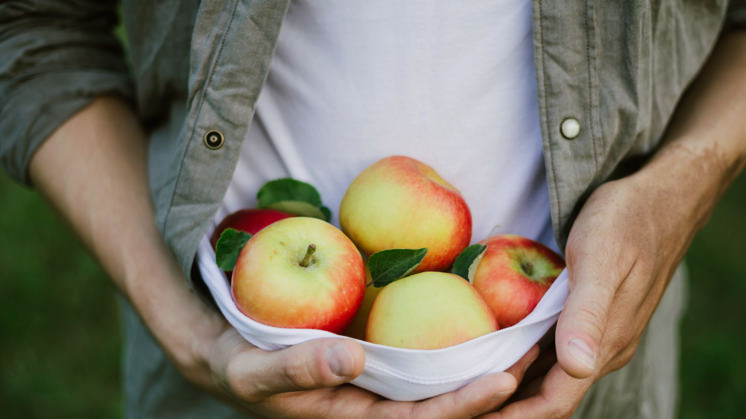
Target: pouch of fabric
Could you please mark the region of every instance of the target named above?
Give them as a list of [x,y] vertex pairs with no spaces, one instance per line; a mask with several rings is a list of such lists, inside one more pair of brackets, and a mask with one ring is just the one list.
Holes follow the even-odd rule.
[[[549,329],[556,321],[568,294],[567,274],[564,270],[531,313],[517,324],[457,345],[437,350],[416,350],[391,347],[358,340],[366,351],[365,371],[351,383],[390,399],[398,401],[412,401],[424,399],[455,390],[486,374],[504,371],[522,357]],[[280,328],[268,326],[255,321],[239,311],[231,297],[230,286],[222,270],[216,265],[214,252],[208,240],[205,236],[199,246],[197,261],[202,276],[220,310],[230,324],[250,343],[264,350],[277,350],[314,339],[333,337],[347,339],[351,338],[321,330]]]

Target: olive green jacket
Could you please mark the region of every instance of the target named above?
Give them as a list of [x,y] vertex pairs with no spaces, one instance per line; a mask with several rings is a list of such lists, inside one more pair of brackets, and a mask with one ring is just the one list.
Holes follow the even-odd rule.
[[[128,59],[112,33],[118,14],[116,2],[100,0],[11,0],[0,3],[0,162],[18,181],[27,182],[27,167],[32,154],[56,127],[99,95],[119,95],[134,103],[149,135],[149,176],[158,225],[185,272],[189,272],[198,244],[223,199],[248,130],[289,1],[251,0],[124,0],[121,9],[128,41]],[[746,23],[743,1],[728,5],[727,0],[667,1],[627,1],[533,0],[534,48],[540,118],[553,225],[558,244],[564,247],[572,221],[586,198],[600,183],[636,170],[655,149],[679,99],[705,61],[723,28]],[[231,411],[190,386],[174,371],[132,310],[125,305],[125,329],[127,334],[125,395],[130,417],[218,417]],[[577,137],[560,128],[569,117],[581,123]]]

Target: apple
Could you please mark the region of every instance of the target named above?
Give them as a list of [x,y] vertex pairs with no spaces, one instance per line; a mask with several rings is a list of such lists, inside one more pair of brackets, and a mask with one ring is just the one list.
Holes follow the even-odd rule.
[[472,221],[468,206],[458,190],[444,179],[431,167],[412,158],[401,156],[392,156],[380,160],[362,171],[350,184],[341,202],[339,216],[341,228],[367,256],[384,249],[401,248],[428,248],[427,255],[415,272],[446,270],[458,255],[471,241]]
[[365,270],[362,256],[351,241],[338,229],[325,221],[308,217],[292,217],[276,221],[258,232],[248,240],[239,253],[233,272],[231,288],[233,298],[239,310],[250,318],[270,326],[289,328],[309,328],[326,330],[336,333],[341,332],[350,322],[361,304],[365,290]]
[[473,285],[490,307],[496,318],[500,328],[512,326],[528,315],[535,307],[565,266],[563,258],[552,250],[540,243],[527,238],[515,235],[499,235],[488,238],[481,243],[487,246],[476,268],[472,281]]
[[366,340],[373,343],[397,347],[415,349],[438,349],[458,344],[497,330],[497,323],[490,309],[470,283],[457,275],[441,272],[422,272],[395,281],[385,286],[376,297],[370,312],[366,328]]
[[361,305],[359,309],[351,322],[343,332],[343,335],[362,340],[365,338],[365,329],[368,317],[374,301],[378,294],[383,288],[376,287],[371,284],[372,281],[369,276],[369,272],[366,272],[366,284],[370,284],[366,286],[364,297]]
[[263,228],[281,219],[292,217],[293,215],[278,210],[265,208],[254,208],[252,209],[242,209],[230,214],[223,219],[215,229],[210,239],[211,244],[214,250],[219,237],[226,228],[233,228],[253,235]]

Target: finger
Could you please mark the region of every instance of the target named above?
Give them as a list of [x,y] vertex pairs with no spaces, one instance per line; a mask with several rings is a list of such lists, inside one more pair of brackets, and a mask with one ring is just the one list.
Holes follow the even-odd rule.
[[610,277],[610,272],[602,272],[603,264],[590,254],[583,261],[573,265],[568,265],[569,274],[572,281],[572,286],[557,324],[555,342],[558,362],[565,371],[570,375],[577,378],[583,378],[591,376],[596,368],[599,347],[606,327],[608,312],[614,298],[617,286],[620,281]]
[[[374,405],[383,401],[393,403],[377,395],[350,384],[343,385],[331,388],[325,388],[306,391],[279,393],[266,399],[261,405],[265,412],[263,416],[270,417],[307,418],[358,418],[371,417]],[[406,416],[410,409],[402,405],[399,410],[399,416]],[[410,401],[402,404],[411,404]]]
[[541,354],[539,344],[535,345],[525,354],[513,365],[504,372],[508,372],[516,378],[517,383],[520,383],[523,379],[526,373],[538,358]]
[[514,390],[524,371],[538,355],[538,348],[532,348],[506,373],[492,374],[481,378],[459,390],[421,402],[396,402],[385,399],[353,386],[346,386],[308,391],[277,394],[266,399],[263,405],[273,411],[282,411],[290,416],[317,417],[395,417],[456,418],[472,416],[494,409],[505,401]]
[[347,339],[322,339],[308,342],[281,350],[272,352],[254,350],[241,353],[230,363],[227,375],[229,383],[235,392],[245,400],[254,401],[279,393],[336,386],[351,381],[363,371],[365,360],[364,350],[360,344]]
[[[647,325],[659,301],[655,293],[655,289],[640,281],[633,281],[634,273],[632,273],[619,288],[617,292],[614,305],[609,312],[609,320],[603,341],[604,355],[604,362],[599,365],[598,374],[603,376],[626,365],[632,358]],[[645,295],[641,302],[639,295]]]
[[553,345],[543,350],[534,362],[529,367],[524,376],[520,387],[523,387],[523,382],[529,382],[539,378],[543,378],[553,365],[557,364],[556,351]]
[[472,417],[493,410],[501,405],[512,395],[526,370],[539,354],[539,348],[535,345],[527,353],[505,372],[485,375],[459,390],[441,395],[431,399],[414,405],[412,412],[414,418],[455,417],[453,418]]
[[545,376],[552,366],[556,365],[556,353],[553,346],[547,349],[542,349],[538,356],[527,369],[521,380],[519,385],[515,392],[511,396],[506,403],[511,403],[528,397],[537,394],[543,381]]
[[483,376],[459,390],[441,395],[412,405],[412,418],[456,418],[473,417],[488,411],[492,410],[507,400],[517,387],[517,383],[514,376],[506,372],[502,372]]
[[539,394],[541,387],[546,376],[542,375],[531,379],[527,378],[525,379],[507,402],[508,404],[517,402],[521,400],[529,398]]
[[543,377],[556,362],[556,350],[554,342],[556,329],[556,325],[553,325],[537,343],[539,347],[540,351],[538,356],[531,364],[526,371],[516,392],[512,397],[515,398],[524,386],[525,388],[525,383],[534,381],[538,377]]
[[538,394],[506,405],[498,412],[483,416],[488,419],[523,419],[555,417],[570,417],[582,400],[592,383],[592,379],[577,379],[567,374],[559,365],[555,365],[549,372],[542,383]]

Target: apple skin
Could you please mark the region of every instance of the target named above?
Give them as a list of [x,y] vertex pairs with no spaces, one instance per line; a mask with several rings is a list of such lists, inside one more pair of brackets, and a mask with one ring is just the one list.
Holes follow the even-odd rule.
[[249,233],[253,235],[263,228],[275,222],[286,218],[293,217],[293,215],[277,210],[265,208],[257,208],[253,209],[242,209],[230,214],[223,219],[215,229],[210,239],[210,242],[214,250],[219,237],[226,228],[233,228],[237,230]]
[[490,309],[473,287],[461,277],[453,274],[441,272],[423,272],[403,278],[389,284],[382,289],[376,298],[371,309],[366,328],[366,340],[373,343],[411,349],[438,349],[458,344],[497,330],[497,323]]
[[428,248],[428,254],[414,272],[447,270],[461,251],[469,244],[472,232],[472,220],[470,210],[458,190],[442,178],[431,167],[412,158],[401,156],[392,156],[380,160],[362,171],[350,184],[341,202],[339,214],[341,228],[367,256],[382,250],[397,248]]
[[472,281],[475,288],[489,305],[497,320],[500,328],[512,326],[528,315],[535,307],[559,274],[565,268],[565,263],[561,256],[542,244],[527,238],[515,235],[498,235],[487,239],[482,242],[487,248],[478,264]]
[[[383,288],[374,287],[372,284],[367,286],[361,306],[351,322],[343,332],[342,334],[346,336],[362,340],[365,338],[365,330],[368,317],[374,301],[378,294]],[[369,272],[366,268],[366,284],[370,284],[372,280]]]
[[[351,241],[339,229],[322,220],[306,217],[291,217],[276,222],[261,230],[249,239],[239,254],[233,273],[231,288],[234,301],[241,312],[259,322],[276,327],[321,329],[336,333],[344,330],[356,313],[362,301],[365,290],[365,270],[362,256]],[[317,247],[307,266],[300,266],[311,243]]]

